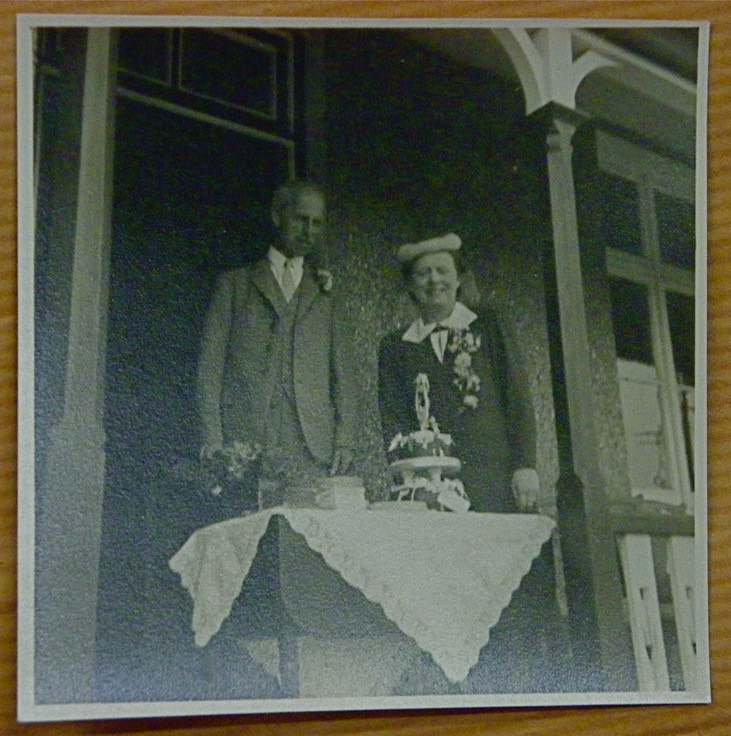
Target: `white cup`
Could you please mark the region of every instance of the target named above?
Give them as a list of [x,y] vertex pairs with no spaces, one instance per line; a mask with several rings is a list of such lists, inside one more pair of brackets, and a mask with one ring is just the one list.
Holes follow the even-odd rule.
[[366,509],[365,489],[361,478],[354,476],[334,476],[320,480],[317,502],[321,508],[349,509]]

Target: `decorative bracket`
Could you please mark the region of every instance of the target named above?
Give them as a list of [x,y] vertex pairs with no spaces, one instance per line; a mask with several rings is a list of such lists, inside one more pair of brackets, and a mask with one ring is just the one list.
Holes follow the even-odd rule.
[[602,67],[616,66],[617,62],[591,49],[574,58],[571,28],[543,28],[535,31],[519,28],[494,29],[494,34],[509,56],[519,77],[525,96],[527,116],[552,101],[570,109],[575,109],[576,91],[583,80],[592,72]]

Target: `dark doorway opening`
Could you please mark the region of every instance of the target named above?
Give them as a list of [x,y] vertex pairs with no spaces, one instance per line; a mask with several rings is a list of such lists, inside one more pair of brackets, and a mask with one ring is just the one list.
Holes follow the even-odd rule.
[[199,116],[187,116],[119,95],[117,103],[115,134],[115,171],[105,407],[107,466],[100,569],[97,649],[97,698],[107,701],[194,696],[197,657],[190,632],[191,604],[177,577],[166,567],[169,559],[195,529],[214,521],[189,473],[195,467],[199,445],[195,398],[196,363],[205,312],[216,275],[222,270],[240,265],[263,254],[270,240],[269,207],[272,190],[291,173],[291,148],[280,142],[233,126],[217,125]]

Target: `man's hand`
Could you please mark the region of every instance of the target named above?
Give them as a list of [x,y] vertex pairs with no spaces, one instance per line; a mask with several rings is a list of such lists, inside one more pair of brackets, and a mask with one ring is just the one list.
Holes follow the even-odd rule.
[[332,465],[330,471],[330,476],[344,475],[348,473],[353,463],[353,452],[349,448],[341,447],[335,449]]
[[518,507],[518,510],[522,512],[537,512],[540,489],[540,482],[539,477],[535,469],[531,468],[520,468],[514,472],[511,485],[512,491]]

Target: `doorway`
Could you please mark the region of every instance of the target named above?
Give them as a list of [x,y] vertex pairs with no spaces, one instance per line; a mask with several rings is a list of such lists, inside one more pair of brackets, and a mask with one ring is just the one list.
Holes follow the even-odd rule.
[[[206,309],[217,274],[255,259],[265,252],[270,239],[269,206],[273,189],[294,172],[295,128],[287,122],[287,136],[273,133],[270,119],[254,127],[254,115],[239,106],[229,113],[226,101],[209,97],[237,91],[215,81],[215,76],[241,77],[240,64],[268,61],[258,37],[251,55],[247,34],[226,34],[212,46],[205,30],[197,29],[195,38],[173,28],[121,31],[115,125],[114,182],[105,404],[107,474],[104,500],[97,627],[97,698],[104,701],[148,698],[163,674],[167,683],[195,671],[196,658],[189,630],[190,603],[167,562],[193,530],[213,521],[194,483],[199,445],[195,392],[198,352]],[[171,65],[170,84],[157,86],[138,67],[144,51],[146,69],[159,76]],[[277,34],[271,46],[276,54],[289,47]],[[155,44],[164,63],[155,63]],[[219,58],[211,60],[211,48],[218,49]]]

